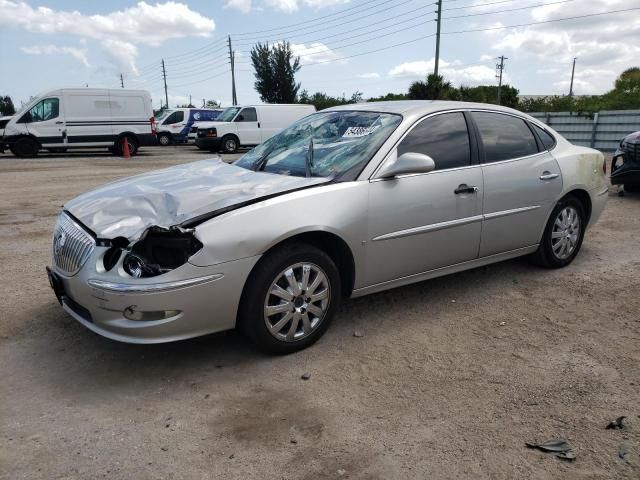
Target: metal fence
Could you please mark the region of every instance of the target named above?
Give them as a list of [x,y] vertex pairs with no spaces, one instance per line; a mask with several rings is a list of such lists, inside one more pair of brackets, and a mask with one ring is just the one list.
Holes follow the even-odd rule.
[[594,114],[593,117],[566,112],[556,112],[550,113],[540,112],[531,113],[529,114],[550,126],[574,144],[585,146],[608,152],[614,151],[622,138],[630,133],[640,130],[640,110],[619,110],[617,111],[602,111]]

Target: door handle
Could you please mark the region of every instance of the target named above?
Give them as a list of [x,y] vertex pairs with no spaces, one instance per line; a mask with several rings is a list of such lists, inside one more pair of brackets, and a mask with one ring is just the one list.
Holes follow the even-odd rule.
[[466,184],[461,184],[454,190],[454,194],[477,193],[478,191],[478,187],[476,186],[469,186]]
[[258,128],[260,128],[260,122],[258,122],[257,125]]
[[559,177],[559,174],[555,173],[551,173],[548,171],[544,171],[542,175],[538,178],[543,181],[552,180]]
[[59,125],[59,124],[63,124],[65,122],[61,121],[56,121],[55,123]]

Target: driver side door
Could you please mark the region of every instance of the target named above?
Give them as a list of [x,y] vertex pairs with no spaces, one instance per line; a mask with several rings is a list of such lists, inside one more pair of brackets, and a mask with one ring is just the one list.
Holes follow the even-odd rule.
[[242,109],[236,117],[234,121],[236,126],[241,145],[246,146],[252,146],[260,144],[262,142],[260,126],[257,115],[256,109],[252,107],[248,107]]
[[482,169],[478,162],[474,135],[468,127],[468,114],[458,111],[435,114],[417,122],[399,143],[396,149],[386,161],[393,161],[393,156],[409,152],[429,155],[435,162],[435,170],[428,173],[409,174],[387,179],[374,178],[370,184],[369,223],[366,278],[367,285],[372,286],[478,258],[482,220],[483,183]]

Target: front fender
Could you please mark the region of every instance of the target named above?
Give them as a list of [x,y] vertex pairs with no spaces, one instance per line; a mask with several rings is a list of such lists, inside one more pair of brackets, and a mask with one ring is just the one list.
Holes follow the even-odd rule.
[[333,233],[345,241],[353,253],[356,266],[360,265],[364,254],[362,242],[366,240],[367,228],[368,182],[360,181],[324,185],[289,193],[244,207],[214,218],[196,227],[196,237],[203,243],[203,248],[188,261],[197,266],[208,266],[262,254],[274,246],[296,235],[308,232],[321,231]]

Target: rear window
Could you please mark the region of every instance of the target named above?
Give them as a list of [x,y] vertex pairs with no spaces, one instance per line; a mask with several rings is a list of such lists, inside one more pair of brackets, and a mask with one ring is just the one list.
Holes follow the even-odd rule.
[[509,115],[487,112],[473,112],[473,116],[478,127],[484,148],[485,163],[489,163],[518,158],[538,153],[538,147],[533,134],[523,119]]
[[556,142],[553,136],[545,130],[541,128],[534,124],[533,127],[541,141],[544,147],[544,150],[549,150],[554,147]]

